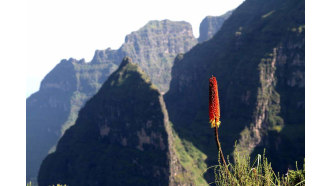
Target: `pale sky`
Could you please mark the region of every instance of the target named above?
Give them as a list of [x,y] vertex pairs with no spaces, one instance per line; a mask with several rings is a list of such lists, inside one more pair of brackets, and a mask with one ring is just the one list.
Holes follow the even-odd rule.
[[27,89],[26,97],[38,90],[41,81],[49,71],[50,71],[59,63],[61,59],[67,59],[71,57],[78,59],[84,58],[88,62],[92,59],[95,50],[108,48],[117,49],[124,43],[125,36],[133,31],[137,30],[146,24],[149,20],[159,20],[168,19],[174,21],[188,21],[192,26],[195,37],[199,37],[199,24],[206,16],[210,15],[217,16],[235,8],[243,2],[243,0],[205,0],[201,1],[181,0],[169,0],[165,1],[149,0],[92,0],[88,1],[84,0],[57,0],[53,1],[45,0],[28,0],[27,23],[28,50],[27,63]]

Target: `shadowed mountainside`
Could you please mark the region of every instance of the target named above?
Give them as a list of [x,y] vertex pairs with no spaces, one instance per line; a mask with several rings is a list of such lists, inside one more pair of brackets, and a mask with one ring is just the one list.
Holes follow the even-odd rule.
[[188,52],[176,58],[172,71],[172,79],[169,90],[164,97],[171,121],[180,138],[190,142],[209,157],[206,161],[209,166],[217,163],[217,152],[216,145],[213,139],[213,131],[208,123],[208,80],[213,74],[217,78],[219,85],[219,91],[221,110],[220,140],[225,154],[230,155],[234,150],[235,140],[239,141],[236,150],[245,153],[260,153],[261,149],[266,148],[275,171],[287,171],[287,167],[294,167],[296,159],[301,164],[305,156],[304,149],[304,118],[305,114],[304,107],[305,93],[304,74],[305,66],[304,55],[305,51],[304,28],[305,22],[304,17],[305,1],[295,0],[247,0],[237,8],[223,25],[220,31],[211,39],[196,46]]
[[[39,186],[51,185],[59,183],[73,185],[186,185],[205,185],[205,182],[200,176],[197,181],[193,179],[196,175],[192,175],[191,171],[187,171],[181,164],[180,152],[178,152],[180,145],[168,119],[166,108],[162,96],[146,75],[137,65],[132,63],[130,58],[126,57],[118,68],[101,87],[97,94],[92,97],[80,111],[75,125],[68,129],[60,140],[55,152],[48,155],[41,165],[38,180]],[[184,183],[180,183],[182,174],[191,179],[184,179]]]
[[[117,69],[120,62],[124,56],[130,56],[149,76],[154,85],[158,87],[162,93],[167,92],[171,78],[171,71],[174,59],[177,54],[186,52],[192,48],[197,43],[197,39],[193,37],[191,25],[185,21],[177,22],[165,20],[161,21],[151,21],[140,29],[126,36],[124,44],[117,50],[113,50],[109,48],[104,50],[97,50],[91,62],[87,64],[84,59],[80,60],[73,59],[63,60],[43,79],[39,91],[30,96],[27,100],[27,146],[27,167],[26,172],[28,181],[36,177],[41,162],[48,152],[55,151],[55,146],[59,138],[64,134],[65,130],[74,124],[79,110],[89,98],[95,94],[109,75]],[[212,34],[218,26],[218,22],[211,21],[207,28],[202,30],[212,30]],[[207,35],[210,37],[214,35]]]
[[58,140],[63,134],[65,130],[74,124],[79,110],[89,98],[95,94],[110,74],[116,70],[124,56],[130,56],[150,77],[152,82],[163,92],[167,90],[169,84],[172,64],[176,55],[187,51],[197,43],[197,40],[193,37],[191,25],[186,22],[175,22],[167,20],[161,21],[151,21],[140,29],[126,36],[125,43],[117,50],[105,49],[107,50],[97,50],[92,61],[88,64],[83,60],[70,59],[61,61],[42,81],[39,91],[30,96],[26,101],[27,116],[26,120],[27,126],[27,145],[26,143],[27,153],[27,180],[33,179],[37,174],[40,165],[43,158],[47,155],[48,151],[53,151]]
[[[167,20],[161,22],[151,21],[144,27],[126,37],[125,44],[118,50],[108,49],[96,52],[92,61],[86,64],[84,60],[78,61],[74,59],[64,60],[43,80],[40,90],[27,99],[27,174],[27,179],[35,174],[42,159],[67,128],[71,127],[61,139],[55,152],[49,155],[43,163],[39,176],[40,185],[54,183],[103,185],[111,181],[124,183],[153,184],[157,182],[167,185],[202,185],[207,182],[198,176],[209,165],[214,165],[217,161],[216,145],[208,121],[208,79],[213,75],[218,78],[221,109],[220,139],[225,154],[229,155],[235,150],[244,153],[253,154],[262,152],[265,147],[275,170],[286,171],[288,167],[294,167],[295,161],[303,162],[304,155],[305,77],[305,39],[304,1],[296,0],[245,0],[223,24],[220,31],[212,38],[193,47],[197,43],[192,34],[190,25],[180,27]],[[150,128],[147,133],[149,115],[155,116],[152,120],[163,121],[166,116],[165,107],[158,91],[154,90],[144,74],[139,71],[144,85],[148,83],[149,89],[140,89],[131,78],[135,72],[119,70],[102,86],[109,75],[116,70],[122,58],[128,55],[150,76],[151,81],[164,93],[169,87],[164,86],[171,80],[170,89],[164,97],[174,130],[169,130],[172,125],[164,121],[159,128]],[[124,110],[131,110],[125,118],[131,123],[136,123],[133,128],[126,126],[125,121],[120,121]],[[140,164],[131,167],[129,163],[131,157],[137,157]],[[100,89],[99,93],[92,98],[80,112],[79,117],[84,118],[76,121],[80,108]],[[149,162],[141,156],[145,153],[157,167],[149,167]],[[124,177],[131,171],[138,172],[137,177]],[[111,172],[102,164],[109,161],[108,165],[117,171]],[[145,105],[141,100],[154,101],[156,105]],[[132,144],[124,141],[126,135],[133,138]],[[158,112],[153,110],[147,117],[145,111],[157,107]],[[126,100],[127,96],[132,96],[138,104]],[[174,56],[187,51],[191,48],[189,52],[177,56],[172,69]],[[95,114],[97,110],[109,113],[102,115]],[[109,178],[101,173],[109,171]],[[237,139],[238,143],[236,150],[234,144]],[[111,127],[113,123],[122,124]],[[131,71],[134,65],[128,65]],[[124,103],[122,108],[118,100]],[[76,174],[77,170],[82,170],[80,174]],[[87,172],[92,172],[92,176],[88,176]],[[130,157],[127,152],[135,154]],[[154,178],[147,181],[145,177]],[[130,92],[131,88],[138,90]],[[116,85],[122,87],[117,90]],[[78,126],[72,125],[76,122]]]
[[208,16],[203,19],[200,25],[199,29],[200,35],[198,39],[199,44],[200,43],[208,40],[212,38],[221,28],[223,24],[231,15],[233,11],[234,10],[231,10],[220,16]]

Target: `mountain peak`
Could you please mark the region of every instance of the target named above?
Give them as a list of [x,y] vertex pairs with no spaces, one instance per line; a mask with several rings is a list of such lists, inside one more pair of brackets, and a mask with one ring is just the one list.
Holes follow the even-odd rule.
[[200,25],[199,32],[200,30],[200,35],[198,39],[199,43],[206,41],[212,38],[221,28],[223,24],[231,15],[233,11],[234,10],[231,10],[220,16],[208,16],[203,19]]
[[130,57],[126,56],[125,56],[122,61],[119,68],[123,68],[125,66],[130,64],[133,65],[132,59]]
[[[151,89],[157,90],[158,93],[158,89],[151,83],[150,79],[146,73],[137,65],[139,64],[134,63],[130,57],[126,56],[127,57],[124,57],[119,67],[119,68],[112,74],[118,78],[114,81],[113,79],[112,85],[115,84],[114,82],[120,83],[127,80],[133,84],[135,84],[139,81],[143,81],[149,85]],[[111,77],[109,77],[108,82],[110,78]],[[105,85],[107,82],[106,80]]]
[[[27,101],[27,140],[27,181],[35,178],[39,169],[41,162],[48,153],[51,148],[55,145],[66,129],[75,124],[80,108],[100,89],[102,85],[115,70],[122,64],[121,70],[117,74],[120,82],[126,82],[126,78],[133,82],[126,85],[133,86],[137,80],[131,79],[132,75],[143,78],[143,82],[148,82],[150,88],[155,89],[155,85],[163,93],[167,91],[171,77],[171,71],[174,59],[177,54],[186,52],[198,43],[192,34],[191,26],[188,22],[163,20],[164,21],[152,21],[137,31],[128,35],[129,41],[125,43],[118,49],[107,48],[103,50],[96,50],[92,61],[88,62],[81,61],[74,59],[66,59],[53,69],[45,78],[42,83],[40,91]],[[139,67],[135,66],[126,60],[122,61],[125,56],[132,58],[132,62],[138,64]],[[119,85],[118,81],[112,80],[115,85]],[[153,84],[150,83],[149,76]]]
[[[58,183],[65,183],[69,185],[168,185],[170,172],[169,157],[169,152],[168,131],[165,125],[169,125],[165,119],[167,113],[162,109],[165,105],[161,101],[161,96],[158,91],[152,88],[152,85],[146,76],[138,66],[132,62],[131,58],[125,56],[120,66],[108,79],[103,85],[96,95],[90,99],[80,111],[75,125],[68,129],[60,140],[54,153],[48,155],[41,165],[38,178],[39,185],[50,185]],[[134,172],[134,174],[125,174],[130,172]],[[70,163],[64,163],[70,159]]]
[[[152,20],[150,21],[138,30],[130,33],[130,34],[125,37],[125,43],[135,42],[142,39],[143,41],[143,38],[152,36],[156,38],[160,38],[164,39],[168,37],[163,37],[174,33],[181,35],[182,35],[189,38],[189,40],[195,40],[194,36],[193,35],[192,28],[191,24],[185,21],[173,21],[166,19],[164,20]],[[180,51],[183,52],[185,51]]]

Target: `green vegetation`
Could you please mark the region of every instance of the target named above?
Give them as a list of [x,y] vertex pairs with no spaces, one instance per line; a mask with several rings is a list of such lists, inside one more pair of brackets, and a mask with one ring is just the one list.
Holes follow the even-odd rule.
[[[191,36],[187,25],[182,28],[171,27],[169,21],[153,22],[142,29],[127,36],[125,44],[118,50],[97,51],[91,63],[71,60],[61,63],[44,81],[39,92],[27,100],[27,146],[31,149],[27,149],[27,172],[31,172],[32,162],[41,162],[51,145],[55,144],[59,137],[64,133],[55,152],[48,155],[40,169],[39,179],[40,185],[63,183],[74,185],[105,185],[109,183],[117,185],[143,185],[158,184],[169,185],[171,172],[168,157],[170,145],[163,121],[164,115],[159,104],[160,89],[161,93],[166,92],[171,79],[171,89],[164,95],[170,119],[173,123],[173,137],[174,151],[178,158],[176,165],[179,169],[174,176],[175,183],[202,185],[212,182],[216,184],[243,185],[304,185],[304,168],[288,171],[288,175],[283,175],[288,168],[293,169],[295,161],[303,162],[305,153],[304,139],[305,125],[304,42],[304,0],[279,0],[273,1],[251,0],[243,3],[223,25],[222,29],[211,39],[198,45],[188,52],[177,57],[172,68],[174,58],[177,53],[188,51],[196,42]],[[220,136],[224,154],[233,154],[233,164],[228,160],[229,176],[220,164],[212,167],[202,175],[203,171],[217,161],[215,145],[209,127],[207,116],[207,85],[204,81],[212,75],[218,76],[221,110],[225,114],[221,116]],[[44,140],[49,136],[53,137],[43,146],[44,150],[35,157],[32,150],[40,139],[35,138],[31,140],[31,133],[41,133]],[[124,62],[114,73],[124,55],[132,56],[134,60],[146,73],[133,64]],[[176,38],[173,33],[180,32],[185,29],[189,32],[183,39]],[[157,27],[167,30],[165,38],[158,32],[154,32]],[[266,147],[269,159],[259,156]],[[32,175],[36,173],[38,164],[34,164]],[[163,39],[169,39],[167,44],[162,43]],[[240,138],[238,146],[232,145]],[[249,156],[257,159],[251,163]],[[36,121],[40,122],[36,125],[32,125]]]
[[223,165],[222,166],[219,160],[219,164],[208,168],[207,171],[214,171],[214,181],[208,184],[220,185],[218,186],[229,185],[238,185],[253,186],[257,185],[274,186],[278,185],[289,186],[300,186],[305,185],[305,166],[304,164],[303,169],[299,169],[296,162],[296,170],[288,170],[287,174],[275,173],[272,168],[271,164],[266,157],[264,151],[263,158],[259,153],[256,157],[251,166],[251,161],[250,156],[241,156],[238,152],[234,152],[234,162],[232,163],[228,160],[229,175],[228,173]]
[[[68,186],[65,184],[57,184],[55,185],[49,185],[52,186]],[[27,182],[27,186],[33,186],[32,183],[33,182],[29,182],[28,184]]]
[[[217,77],[219,84],[219,91],[222,115],[221,116],[220,137],[224,154],[231,154],[235,152],[234,142],[240,139],[238,146],[244,146],[239,152],[245,152],[253,157],[261,153],[266,147],[274,171],[283,173],[294,166],[295,161],[302,162],[305,155],[304,138],[305,110],[304,112],[305,88],[304,79],[305,61],[304,57],[305,51],[304,28],[300,25],[305,25],[305,2],[300,0],[282,0],[272,1],[252,0],[243,2],[226,21],[219,32],[211,39],[196,46],[175,61],[172,71],[172,78],[170,90],[164,96],[170,119],[173,123],[173,127],[182,141],[187,140],[207,156],[205,163],[210,167],[218,159],[212,155],[218,152],[215,148],[210,148],[214,142],[209,141],[213,136],[208,124],[208,100],[206,80],[212,75]],[[293,132],[297,128],[297,133],[291,138],[286,135]],[[209,174],[205,174],[204,178],[210,181]],[[290,30],[296,28],[296,33]],[[301,33],[298,32],[300,26]]]
[[71,96],[71,107],[70,114],[67,120],[64,124],[61,129],[61,134],[63,135],[66,130],[74,124],[78,116],[78,113],[80,109],[83,105],[87,99],[87,97],[85,94],[78,91],[75,91],[73,94],[72,98]]
[[114,72],[102,86],[96,95],[91,98],[79,112],[78,117],[75,124],[66,131],[58,143],[56,151],[48,155],[41,165],[38,177],[38,184],[42,186],[51,184],[64,183],[71,185],[104,185],[169,185],[170,167],[168,163],[168,158],[169,148],[167,135],[164,122],[164,114],[161,108],[161,104],[159,100],[160,94],[156,88],[152,85],[150,80],[142,70],[128,58],[124,58],[117,71]]
[[305,25],[299,25],[299,27],[295,28],[297,27],[294,27],[290,30],[293,32],[297,32],[297,30],[299,34],[303,32],[305,29]]
[[143,27],[127,36],[126,41],[119,50],[122,53],[132,58],[150,78],[152,82],[160,91],[164,93],[168,91],[171,78],[171,71],[174,59],[177,54],[189,51],[197,42],[192,33],[192,29],[190,24],[183,21],[177,22],[173,22],[169,20],[165,20],[161,21],[150,21]]
[[36,179],[41,162],[49,152],[54,152],[57,143],[67,129],[73,125],[78,117],[78,113],[88,99],[95,95],[106,80],[118,67],[120,63],[125,56],[130,56],[149,76],[154,84],[163,92],[167,92],[171,78],[171,69],[173,64],[173,60],[178,53],[184,53],[193,47],[198,41],[193,37],[191,25],[186,22],[177,22],[165,20],[163,21],[154,21],[147,24],[139,30],[127,35],[125,43],[117,50],[113,50],[109,48],[104,50],[97,50],[91,62],[87,63],[83,60],[70,59],[61,61],[44,79],[41,84],[40,90],[27,99],[27,117],[26,121],[27,125],[27,181]]
[[193,183],[196,185],[207,185],[207,183],[204,178],[200,176],[207,166],[205,163],[207,156],[195,147],[191,142],[184,140],[182,141],[177,135],[173,130],[173,133],[175,150],[178,155],[180,163],[184,168],[186,171],[183,172],[183,174],[178,174],[175,176],[176,182],[181,183]]

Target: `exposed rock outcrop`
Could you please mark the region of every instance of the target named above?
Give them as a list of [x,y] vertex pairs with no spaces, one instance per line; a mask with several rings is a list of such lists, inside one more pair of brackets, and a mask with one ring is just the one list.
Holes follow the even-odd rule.
[[71,185],[195,185],[194,181],[188,180],[181,184],[176,178],[176,175],[182,175],[185,170],[181,164],[176,150],[174,138],[164,102],[162,96],[151,82],[147,76],[137,65],[132,63],[129,58],[125,58],[119,68],[108,79],[100,89],[96,95],[91,98],[81,110],[75,125],[68,129],[60,140],[55,152],[49,154],[43,162],[41,166],[38,178],[38,183],[40,186],[51,185],[59,183]]
[[28,181],[36,177],[42,160],[46,156],[49,151],[54,152],[56,143],[62,134],[71,126],[75,123],[80,109],[85,103],[90,98],[96,93],[111,73],[117,69],[124,56],[130,56],[149,76],[154,84],[163,92],[167,91],[171,77],[171,69],[175,56],[179,53],[186,52],[196,44],[197,40],[193,37],[191,25],[186,22],[175,22],[167,20],[161,21],[151,21],[139,30],[127,35],[125,42],[118,50],[113,50],[109,48],[105,50],[97,50],[92,61],[87,63],[83,60],[78,60],[74,59],[64,60],[49,73],[42,82],[39,91],[31,96],[27,100],[27,167],[26,172]]
[[231,10],[220,16],[208,16],[203,19],[200,25],[199,29],[200,35],[198,39],[199,44],[200,43],[208,40],[212,38],[221,28],[224,22],[229,18],[233,11],[234,10]]
[[304,27],[305,23],[304,14],[305,6],[304,1],[294,0],[271,0],[266,2],[261,0],[247,0],[242,3],[223,24],[221,29],[209,40],[199,44],[183,55],[179,56],[174,63],[172,71],[172,79],[169,90],[164,97],[173,126],[182,140],[190,141],[200,150],[207,155],[206,163],[211,166],[217,163],[217,151],[212,132],[209,128],[208,121],[208,85],[207,80],[213,75],[217,78],[219,86],[219,92],[221,107],[220,141],[225,154],[230,155],[234,150],[235,141],[239,142],[240,150],[251,153],[253,158],[255,153],[263,153],[263,148],[265,148],[274,170],[284,172],[289,167],[294,167],[295,161],[303,162],[304,156],[304,128],[305,120],[304,101],[305,97],[304,82],[304,45]]

